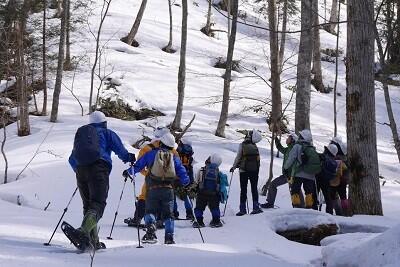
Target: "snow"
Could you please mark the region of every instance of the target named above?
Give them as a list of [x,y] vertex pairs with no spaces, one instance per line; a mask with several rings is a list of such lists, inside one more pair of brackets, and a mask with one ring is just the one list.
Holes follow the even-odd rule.
[[[206,227],[201,230],[207,243],[202,244],[198,231],[186,221],[176,221],[176,245],[168,246],[161,244],[138,249],[136,228],[127,228],[122,219],[133,215],[134,198],[132,184],[126,186],[111,240],[107,240],[123,185],[122,171],[128,167],[115,157],[110,179],[110,188],[107,207],[99,224],[101,240],[105,242],[108,248],[95,254],[94,266],[260,266],[322,266],[323,261],[329,262],[330,266],[383,266],[399,259],[394,238],[398,236],[400,185],[398,174],[400,169],[392,142],[390,128],[377,123],[380,172],[387,183],[381,189],[385,216],[355,216],[351,218],[334,217],[320,212],[292,209],[287,186],[280,186],[276,203],[281,209],[267,210],[260,215],[235,217],[239,204],[239,174],[234,172],[224,227],[217,229]],[[49,117],[30,117],[32,135],[18,138],[15,122],[6,128],[7,138],[5,149],[9,164],[8,183],[0,186],[0,266],[88,266],[90,262],[89,254],[78,254],[58,228],[50,247],[42,246],[49,239],[76,186],[74,174],[67,162],[76,129],[87,122],[87,116],[82,116],[79,104],[67,90],[61,91],[58,123],[49,123]],[[137,0],[113,0],[105,22],[101,41],[104,49],[102,78],[107,75],[117,87],[102,92],[102,97],[120,97],[134,108],[148,107],[161,110],[167,116],[141,121],[125,121],[109,118],[108,126],[119,134],[125,145],[131,152],[138,153],[131,146],[142,134],[151,135],[153,129],[144,124],[158,125],[170,123],[174,116],[177,94],[177,73],[179,65],[179,50],[173,54],[163,53],[160,48],[167,44],[169,20],[166,0],[149,1],[137,38],[140,48],[130,47],[118,40],[129,32],[140,4]],[[248,72],[234,73],[232,85],[232,99],[225,140],[214,136],[221,106],[223,82],[223,70],[212,67],[217,57],[226,57],[227,39],[225,32],[217,32],[216,38],[206,37],[198,30],[204,26],[207,1],[189,1],[187,69],[183,124],[187,124],[195,113],[197,117],[186,136],[193,143],[197,170],[211,153],[219,153],[224,160],[220,169],[227,173],[233,162],[238,147],[244,136],[236,130],[259,129],[265,138],[259,143],[262,161],[259,186],[264,184],[268,175],[270,153],[269,136],[264,116],[247,110],[249,105],[261,103],[253,99],[268,99],[271,91],[264,82]],[[269,53],[268,32],[239,24],[234,58],[239,59],[245,67],[255,70],[268,81],[270,72],[267,57]],[[85,23],[73,35],[72,55],[86,57],[78,64],[73,90],[84,106],[84,114],[88,111],[91,66],[94,55],[95,43],[88,30]],[[311,107],[311,125],[314,143],[320,151],[333,135],[333,95],[312,92]],[[337,223],[344,234],[327,238],[321,248],[288,241],[274,232],[301,226],[311,226],[319,223]],[[286,51],[288,62],[282,78],[284,82],[282,91],[283,107],[287,105],[292,96],[291,88],[295,83],[297,51],[299,34],[288,36]],[[338,95],[338,134],[345,138],[345,66],[341,57],[339,64]],[[63,219],[78,227],[82,218],[81,202],[78,193],[73,199]],[[246,2],[240,7],[246,11],[248,24],[259,20],[260,25],[267,26],[266,21],[256,11],[262,3]],[[377,122],[388,122],[383,92],[377,83],[376,98]],[[181,8],[174,5],[174,48],[179,49]],[[333,87],[335,64],[322,62],[325,83]],[[336,37],[321,30],[321,48],[334,48]],[[92,30],[98,26],[102,2],[98,0],[89,21]],[[215,28],[226,31],[226,19],[213,9]],[[293,129],[294,123],[294,99],[288,106],[286,114]],[[346,28],[343,24],[339,43],[342,50],[346,49]],[[71,88],[74,72],[65,72],[63,84]],[[273,171],[276,176],[281,172],[282,158],[275,158]],[[399,87],[391,87],[391,97],[397,100],[400,96]],[[299,28],[297,15],[289,25],[291,31]],[[394,117],[399,120],[400,106],[393,102]],[[143,181],[143,176],[137,176],[137,192]],[[211,220],[210,213],[206,210],[205,223]],[[380,251],[389,251],[384,258],[378,256]],[[163,242],[163,231],[158,231],[158,237]],[[0,170],[4,171],[5,163],[0,160]],[[183,203],[179,202],[180,212],[184,214]],[[37,97],[40,106],[42,97],[39,93]],[[53,53],[57,53],[57,47],[52,45]],[[52,19],[49,23],[56,24],[58,20]],[[25,168],[17,181],[16,176]],[[95,79],[95,89],[100,84]],[[51,95],[53,84],[49,82]],[[359,257],[363,258],[359,263],[355,262]]]

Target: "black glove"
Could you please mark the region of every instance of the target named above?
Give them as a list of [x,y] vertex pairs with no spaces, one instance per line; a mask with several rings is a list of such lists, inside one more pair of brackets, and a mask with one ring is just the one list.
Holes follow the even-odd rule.
[[132,166],[136,161],[136,159],[135,154],[131,153],[129,153],[129,164],[130,162]]
[[130,175],[128,170],[124,170],[122,174],[122,176],[126,179],[130,178],[131,179],[132,179],[131,175]]
[[234,172],[236,168],[235,167],[231,167],[230,172],[233,173]]

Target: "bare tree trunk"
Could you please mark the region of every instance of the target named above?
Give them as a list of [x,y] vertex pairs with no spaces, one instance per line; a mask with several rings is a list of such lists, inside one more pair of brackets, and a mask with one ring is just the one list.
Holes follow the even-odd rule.
[[348,157],[351,174],[349,186],[349,197],[352,203],[353,212],[356,214],[383,215],[382,207],[378,166],[375,116],[374,75],[374,0],[368,0],[360,1],[358,0],[348,0],[347,16],[349,19],[347,31],[347,74],[346,115],[348,150]]
[[338,22],[337,17],[338,19],[338,7],[337,9],[338,4],[338,0],[332,0],[332,5],[330,14],[330,18],[329,21],[334,24],[331,24],[327,25],[323,28],[328,32],[334,34],[335,34],[336,22]]
[[41,114],[42,116],[46,116],[47,112],[47,99],[48,95],[47,88],[47,64],[46,53],[47,55],[46,48],[46,16],[47,4],[47,0],[43,0],[43,14],[42,35],[42,70],[43,90],[43,105]]
[[314,78],[311,82],[314,86],[316,90],[322,93],[328,93],[323,83],[322,71],[321,67],[320,36],[320,28],[314,25],[319,25],[319,18],[318,11],[319,7],[318,5],[318,1],[314,0],[313,2],[312,0],[313,19],[313,23],[314,27],[312,31],[313,31],[313,64],[312,73],[314,74]]
[[26,21],[29,11],[29,7],[30,5],[29,0],[24,0],[22,10],[21,16],[15,25],[16,29],[17,47],[16,55],[17,75],[16,83],[18,91],[19,104],[18,109],[19,118],[18,131],[18,136],[26,136],[30,134],[29,111],[28,94],[27,90],[25,61],[24,36],[26,25]]
[[[338,29],[336,41],[336,49],[335,68],[335,79],[333,92],[334,96],[334,137],[338,136],[337,135],[337,86],[338,78],[339,58],[339,48],[340,28],[340,24],[338,24]],[[341,2],[339,2],[338,17],[338,21],[340,20],[341,4]]]
[[219,120],[216,132],[216,136],[225,137],[225,128],[228,117],[229,106],[230,94],[230,86],[231,80],[232,64],[233,58],[234,48],[236,37],[237,24],[238,10],[238,0],[232,0],[232,4],[233,16],[231,33],[230,35],[227,54],[226,69],[224,77],[224,82],[223,99],[220,117]]
[[63,0],[57,0],[57,10],[55,15],[53,16],[57,18],[61,18],[63,14]]
[[284,58],[286,39],[287,22],[288,16],[288,0],[284,0],[283,11],[282,30],[281,36],[281,40],[279,52],[279,71],[282,72],[284,63]]
[[187,0],[182,0],[182,20],[181,37],[180,64],[178,74],[178,88],[177,86],[178,94],[178,98],[175,117],[171,127],[176,130],[181,129],[181,124],[183,108],[184,96],[185,85],[186,73],[186,56],[187,34],[187,25],[188,9]]
[[3,183],[6,184],[8,181],[8,161],[7,156],[4,149],[6,143],[7,137],[6,124],[7,118],[7,114],[5,109],[3,109],[2,119],[3,137],[3,138],[1,146],[1,152],[3,156],[5,162],[4,177]]
[[66,28],[66,24],[67,10],[66,8],[67,0],[63,0],[63,13],[61,18],[60,35],[59,52],[58,57],[58,61],[56,79],[53,95],[52,109],[51,112],[50,122],[56,122],[57,120],[58,115],[59,99],[61,91],[62,79],[63,74],[64,54],[65,36]]
[[[391,129],[392,133],[392,137],[394,142],[394,147],[395,147],[399,162],[400,162],[400,142],[399,135],[397,129],[397,125],[394,116],[391,101],[388,84],[387,82],[389,77],[388,76],[386,72],[387,66],[385,59],[385,55],[383,47],[382,39],[380,38],[378,30],[376,24],[375,27],[375,37],[378,48],[379,57],[379,61],[381,65],[381,66],[384,71],[382,79],[384,95],[389,121],[389,125]],[[388,45],[390,44],[385,44]]]
[[[103,3],[101,13],[101,20],[98,29],[96,37],[96,42],[95,57],[91,72],[91,84],[89,102],[89,113],[93,112],[97,105],[98,101],[98,96],[96,99],[96,105],[92,106],[93,97],[94,85],[94,79],[96,68],[99,60],[100,54],[99,56],[100,50],[100,40],[101,32],[104,21],[106,17],[112,0],[103,0]],[[100,65],[99,68],[100,70]]]
[[211,22],[212,8],[212,4],[211,0],[208,0],[208,7],[207,16],[206,25],[204,29],[205,33],[207,36],[211,36]]
[[312,12],[311,8],[312,0],[303,0],[301,4],[301,32],[299,49],[297,71],[297,80],[296,101],[295,124],[296,132],[305,129],[310,129],[310,109],[311,87],[311,72],[312,50],[312,28],[311,30],[312,22]]
[[70,45],[70,23],[71,17],[70,19],[71,14],[70,9],[70,1],[72,0],[64,0],[67,1],[66,7],[67,11],[66,20],[66,42],[65,57],[64,70],[71,70],[71,64]]
[[136,47],[140,45],[135,41],[135,37],[138,31],[141,21],[143,17],[147,2],[147,0],[142,0],[142,2],[137,15],[134,23],[127,37],[126,38],[126,43],[129,45]]
[[172,53],[176,52],[172,49],[173,35],[173,24],[172,9],[172,5],[171,0],[168,0],[169,12],[169,23],[170,21],[169,30],[169,41],[166,47],[165,46],[162,50],[169,53]]
[[269,177],[265,186],[263,187],[262,194],[266,194],[273,176],[274,147],[275,136],[279,135],[280,131],[280,127],[282,115],[282,109],[280,73],[279,45],[278,36],[277,29],[278,31],[276,0],[268,0],[268,8],[269,28],[273,30],[270,33],[270,48],[271,70],[272,103],[272,108],[270,116],[271,122],[270,129],[272,133],[271,145],[269,173]]

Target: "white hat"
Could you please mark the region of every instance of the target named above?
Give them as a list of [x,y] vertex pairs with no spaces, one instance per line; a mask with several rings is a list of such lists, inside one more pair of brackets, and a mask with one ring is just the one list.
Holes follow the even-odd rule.
[[170,132],[168,128],[165,126],[161,126],[157,127],[154,131],[154,139],[159,140],[160,140],[161,137],[167,133],[169,133]]
[[300,130],[299,134],[301,138],[307,142],[312,143],[312,135],[310,130],[306,129],[305,129],[301,131]]
[[336,145],[334,144],[329,144],[329,145],[324,147],[335,157],[337,155],[338,151],[338,149]]
[[292,139],[296,142],[297,142],[299,138],[297,134],[295,132],[291,131],[290,130],[289,136],[293,138]]
[[170,133],[167,133],[163,135],[160,139],[161,143],[170,148],[174,148],[175,144],[175,140],[174,136]]
[[257,130],[253,129],[252,131],[252,135],[251,138],[253,139],[251,139],[253,143],[257,143],[261,141],[262,140],[262,136],[260,132]]
[[106,117],[103,112],[99,111],[96,111],[92,112],[89,116],[89,122],[90,124],[95,123],[101,123],[106,121]]
[[342,138],[337,136],[338,137],[333,137],[331,140],[331,144],[332,144],[336,145],[339,150],[340,147],[340,149],[343,153],[345,156],[347,153],[347,146],[342,140]]
[[211,155],[210,158],[210,163],[215,164],[219,166],[222,164],[222,160],[221,156],[215,153]]

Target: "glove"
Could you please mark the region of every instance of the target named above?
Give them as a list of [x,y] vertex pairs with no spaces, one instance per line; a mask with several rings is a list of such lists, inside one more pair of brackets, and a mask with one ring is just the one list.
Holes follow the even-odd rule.
[[135,162],[136,160],[135,154],[131,153],[128,153],[128,161],[124,161],[125,164],[129,162],[132,166]]
[[233,173],[234,172],[236,168],[235,167],[231,167],[230,172]]
[[125,179],[129,179],[128,178],[132,180],[133,180],[132,175],[131,177],[130,169],[125,170],[123,171],[122,175]]

